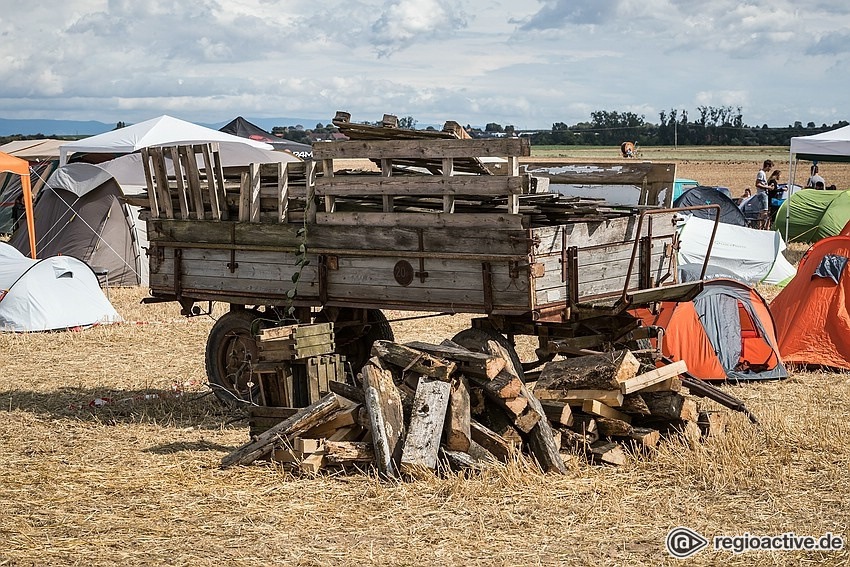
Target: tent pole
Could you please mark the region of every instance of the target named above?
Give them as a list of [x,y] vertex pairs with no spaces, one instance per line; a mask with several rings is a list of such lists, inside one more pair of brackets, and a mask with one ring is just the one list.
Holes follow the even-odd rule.
[[789,172],[788,195],[786,201],[787,204],[786,209],[785,234],[785,242],[788,243],[788,238],[790,222],[791,205],[791,201],[797,164],[797,163],[789,147]]
[[31,259],[36,259],[36,245],[34,221],[33,204],[30,174],[28,173],[25,175],[21,175],[21,179],[26,218],[31,254]]

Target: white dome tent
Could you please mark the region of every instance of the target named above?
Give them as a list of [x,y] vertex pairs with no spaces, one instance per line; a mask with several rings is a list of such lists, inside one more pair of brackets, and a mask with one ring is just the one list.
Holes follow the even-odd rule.
[[70,256],[58,256],[35,260],[26,257],[13,247],[0,242],[0,331],[15,332],[48,331],[119,322],[123,320],[105,296],[92,269],[82,261]]

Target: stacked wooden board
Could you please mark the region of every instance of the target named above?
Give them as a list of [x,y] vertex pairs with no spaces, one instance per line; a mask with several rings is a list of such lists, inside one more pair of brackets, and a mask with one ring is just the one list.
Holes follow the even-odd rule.
[[333,381],[328,384],[332,392],[309,406],[281,416],[282,421],[255,435],[250,442],[221,460],[224,467],[268,458],[307,472],[347,466],[374,467],[384,476],[394,477],[432,470],[474,468],[511,460],[524,453],[533,458],[546,472],[565,472],[564,455],[579,454],[594,462],[617,464],[625,462],[627,451],[649,450],[668,434],[683,434],[695,440],[710,429],[714,434],[723,429],[723,414],[700,414],[694,401],[683,394],[677,374],[685,370],[680,363],[647,371],[628,350],[550,362],[543,370],[533,388],[523,382],[503,341],[496,336],[474,351],[448,340],[440,344],[375,342],[371,358],[359,374],[356,385]]

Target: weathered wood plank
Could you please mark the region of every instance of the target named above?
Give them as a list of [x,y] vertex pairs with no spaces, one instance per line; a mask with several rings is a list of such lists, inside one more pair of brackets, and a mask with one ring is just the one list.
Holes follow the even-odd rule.
[[448,409],[445,422],[445,445],[448,450],[465,452],[469,450],[471,439],[471,407],[468,381],[465,376],[461,375],[452,380]]
[[687,365],[685,361],[681,360],[624,380],[620,380],[620,389],[623,394],[629,394],[677,376],[687,371]]
[[586,400],[582,406],[582,411],[597,416],[608,418],[617,419],[630,424],[632,418],[628,415],[614,409],[596,400]]
[[419,380],[414,399],[413,408],[401,458],[400,467],[402,472],[414,472],[419,466],[431,469],[436,468],[442,430],[444,426],[451,388],[451,383],[423,376]]
[[479,139],[410,140],[381,140],[375,141],[357,140],[318,144],[313,147],[314,160],[331,159],[371,158],[378,159],[408,158],[429,159],[483,157],[530,156],[530,144],[527,138]]
[[463,213],[423,212],[388,213],[380,212],[324,212],[316,214],[316,223],[320,225],[337,226],[380,227],[417,227],[431,229],[441,229],[451,227],[475,227],[490,228],[498,230],[516,230],[523,229],[528,222],[525,216],[517,214],[512,215],[507,213]]
[[277,440],[297,435],[330,419],[341,409],[338,398],[333,394],[329,394],[319,401],[297,412],[277,425],[272,427],[252,441],[244,445],[223,458],[220,467],[225,468],[239,464],[249,464],[255,460],[271,452]]
[[393,382],[391,373],[381,368],[379,360],[373,357],[361,370],[361,378],[365,394],[365,405],[369,414],[372,435],[378,470],[383,474],[389,476],[396,476],[398,472],[398,461],[401,456],[402,445],[401,441],[404,435],[404,424],[402,404],[398,390]]
[[348,175],[329,178],[317,177],[316,196],[334,195],[339,196],[378,195],[403,196],[411,195],[424,196],[463,195],[488,196],[503,196],[522,193],[522,178],[502,176],[458,176],[444,177],[423,175],[395,177],[384,177],[361,175]]
[[447,382],[456,368],[456,363],[407,346],[379,339],[372,344],[372,355],[377,357],[404,370]]
[[493,379],[504,369],[506,363],[501,357],[470,351],[466,348],[443,345],[436,345],[419,341],[411,341],[404,344],[408,347],[429,353],[433,355],[457,361],[460,370],[466,374]]

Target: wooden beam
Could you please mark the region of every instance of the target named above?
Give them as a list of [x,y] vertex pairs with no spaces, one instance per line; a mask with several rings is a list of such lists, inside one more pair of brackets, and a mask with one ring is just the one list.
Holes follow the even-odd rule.
[[469,386],[467,378],[462,375],[452,381],[448,408],[445,423],[446,450],[468,452],[471,440],[471,416]]
[[497,139],[464,139],[408,140],[372,141],[363,140],[335,142],[331,144],[316,144],[313,148],[313,160],[321,160],[331,158],[343,159],[358,158],[390,159],[397,158],[437,159],[448,158],[530,156],[530,144],[528,138],[501,138]]
[[631,422],[631,417],[608,406],[596,400],[586,400],[582,406],[582,411],[597,416],[622,420],[623,421],[629,423]]
[[471,422],[471,430],[472,440],[483,447],[497,459],[503,462],[509,461],[517,450],[516,446],[509,442],[499,435],[473,419]]
[[620,390],[623,394],[629,394],[635,392],[677,376],[687,371],[687,365],[685,361],[681,360],[662,367],[623,380],[619,380]]
[[370,422],[376,459],[376,464],[379,472],[387,476],[396,476],[398,472],[398,460],[401,455],[402,446],[401,441],[404,435],[404,425],[402,404],[399,392],[394,383],[390,372],[380,367],[380,362],[373,357],[361,370],[361,376],[365,394],[365,405],[369,413]]
[[428,354],[417,349],[385,340],[379,340],[372,343],[372,355],[377,357],[404,370],[448,382],[456,367],[454,362]]
[[255,460],[271,452],[276,442],[281,438],[293,437],[332,418],[341,408],[338,398],[333,394],[328,394],[319,401],[307,407],[300,410],[280,423],[270,428],[255,439],[239,448],[223,458],[221,462],[221,468],[226,468],[234,465],[249,464]]
[[405,439],[400,464],[401,472],[413,473],[418,467],[424,467],[432,470],[436,468],[441,436],[445,421],[451,389],[451,383],[444,381],[422,376],[417,387],[410,422]]
[[445,345],[447,344],[436,345],[419,341],[405,342],[406,346],[457,362],[459,370],[466,374],[493,379],[504,369],[506,362],[500,357],[485,353],[471,351],[462,347]]

